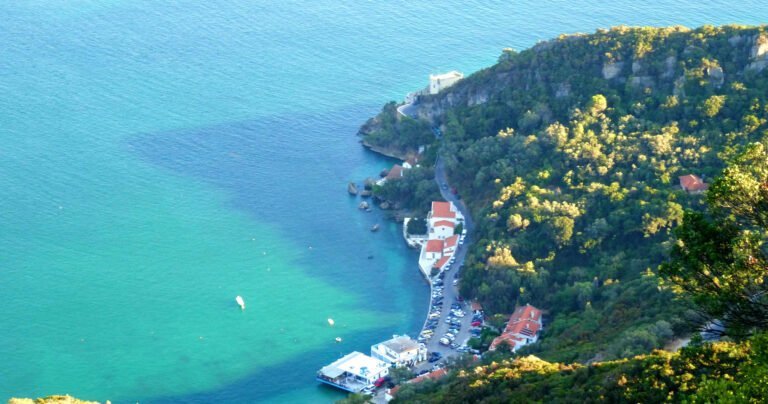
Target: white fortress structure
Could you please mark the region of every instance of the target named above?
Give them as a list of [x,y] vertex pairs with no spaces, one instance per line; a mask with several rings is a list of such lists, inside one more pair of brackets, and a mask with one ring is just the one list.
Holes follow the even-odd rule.
[[429,79],[429,85],[425,88],[421,90],[409,93],[405,96],[405,104],[410,104],[414,102],[419,95],[434,95],[452,86],[464,78],[464,75],[460,72],[454,70],[446,73],[438,74],[430,74]]
[[437,94],[441,91],[453,85],[459,81],[464,77],[462,73],[454,70],[447,73],[432,75],[429,76],[430,83],[429,84],[429,94]]

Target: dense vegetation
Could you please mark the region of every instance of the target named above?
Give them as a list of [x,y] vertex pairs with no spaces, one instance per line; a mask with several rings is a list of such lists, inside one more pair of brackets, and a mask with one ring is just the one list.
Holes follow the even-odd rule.
[[[768,111],[768,44],[765,28],[731,27],[698,28],[616,28],[589,35],[564,36],[518,53],[507,49],[494,66],[474,74],[443,93],[421,98],[417,106],[420,119],[397,119],[393,104],[360,130],[367,144],[394,146],[410,149],[430,142],[446,164],[452,183],[466,199],[477,224],[475,239],[461,282],[462,295],[479,299],[490,313],[510,313],[516,304],[531,303],[548,311],[548,320],[541,342],[526,351],[554,361],[610,359],[645,353],[686,330],[682,304],[676,304],[671,288],[659,288],[657,268],[668,256],[673,228],[682,222],[685,210],[702,211],[704,196],[685,193],[678,185],[678,176],[697,173],[709,183],[748,143],[765,140]],[[436,142],[428,126],[440,126],[444,135]],[[427,202],[411,194],[410,204]]]
[[748,341],[737,343],[722,342],[684,348],[675,353],[660,351],[625,359],[597,363],[590,365],[549,363],[532,356],[500,360],[452,371],[446,380],[403,385],[393,402],[434,403],[501,402],[507,403],[550,402],[574,403],[597,402],[624,402],[651,403],[671,401],[680,402],[761,402],[768,394],[768,336],[761,334]]
[[448,379],[441,382],[405,385],[397,394],[398,401],[407,402],[619,402],[764,402],[768,395],[768,319],[765,278],[768,272],[765,252],[768,210],[768,149],[764,143],[753,143],[730,164],[708,192],[706,212],[687,212],[682,225],[675,229],[675,246],[670,258],[662,267],[665,284],[673,286],[682,297],[690,297],[698,309],[711,320],[716,320],[723,325],[722,332],[734,342],[702,343],[700,335],[693,338],[692,343],[675,353],[659,351],[629,359],[599,362],[588,365],[575,364],[567,365],[545,362],[533,356],[508,359],[498,353],[485,355],[483,365],[467,364],[455,366]]

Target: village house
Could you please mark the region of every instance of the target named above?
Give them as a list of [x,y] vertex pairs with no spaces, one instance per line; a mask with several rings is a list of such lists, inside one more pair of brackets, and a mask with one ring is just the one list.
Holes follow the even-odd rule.
[[429,226],[434,227],[437,222],[446,220],[454,223],[454,226],[459,223],[463,223],[464,218],[452,202],[443,202],[433,201],[428,217]]
[[419,167],[418,162],[419,161],[417,156],[411,156],[406,159],[402,165],[404,169],[410,169],[415,167]]
[[419,260],[419,267],[426,276],[430,276],[433,270],[442,271],[446,269],[450,265],[452,257],[456,250],[459,239],[459,235],[455,234],[457,224],[463,223],[464,218],[455,206],[450,202],[445,202],[433,201],[427,218],[428,230],[428,241],[423,245]]
[[708,188],[708,184],[704,183],[702,179],[698,176],[691,174],[679,177],[680,185],[682,189],[689,193],[696,194],[704,192]]
[[430,238],[445,239],[453,235],[454,234],[455,224],[453,221],[447,220],[437,220],[434,224],[430,229]]
[[427,349],[425,345],[415,341],[406,335],[400,336],[395,334],[392,339],[371,346],[371,356],[387,363],[394,367],[412,366],[418,362],[426,361],[427,355]]
[[505,342],[513,353],[521,347],[536,342],[542,328],[541,311],[528,303],[525,306],[518,307],[510,317],[510,319],[501,335],[493,340],[489,348],[490,352],[496,350],[498,346]]

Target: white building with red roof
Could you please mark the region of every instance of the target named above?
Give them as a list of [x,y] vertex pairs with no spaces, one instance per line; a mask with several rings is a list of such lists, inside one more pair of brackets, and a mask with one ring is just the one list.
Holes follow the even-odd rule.
[[443,249],[443,255],[450,255],[454,254],[458,245],[459,237],[459,235],[452,235],[444,240]]
[[460,236],[455,233],[456,227],[459,223],[463,223],[464,218],[452,202],[433,201],[427,219],[428,235],[427,233],[428,240],[422,247],[419,262],[420,269],[428,278],[433,270],[443,271],[450,265],[451,259],[457,248],[459,243]]
[[432,204],[430,213],[428,215],[428,221],[430,226],[434,226],[439,221],[449,221],[454,223],[454,226],[460,222],[463,222],[464,218],[452,202],[433,201]]
[[510,348],[513,353],[521,347],[531,343],[537,342],[542,326],[541,311],[530,304],[525,304],[527,305],[518,307],[510,317],[510,319],[501,335],[493,340],[490,346],[489,350],[496,350],[499,345],[506,343]]
[[429,232],[429,238],[445,239],[453,235],[455,228],[455,222],[448,220],[436,220],[433,226],[430,227]]

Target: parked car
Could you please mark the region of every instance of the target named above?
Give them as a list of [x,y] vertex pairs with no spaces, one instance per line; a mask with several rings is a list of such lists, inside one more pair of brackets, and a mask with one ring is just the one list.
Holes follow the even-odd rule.
[[449,346],[451,342],[448,338],[444,337],[439,340],[440,344],[444,345],[445,346]]

